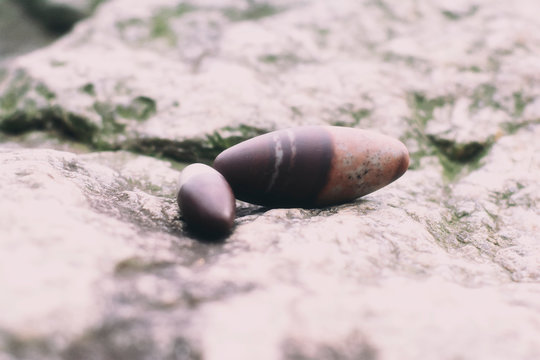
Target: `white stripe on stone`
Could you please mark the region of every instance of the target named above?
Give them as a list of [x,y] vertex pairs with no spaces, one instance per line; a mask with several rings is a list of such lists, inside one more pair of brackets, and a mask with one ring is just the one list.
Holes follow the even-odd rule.
[[290,166],[291,168],[294,164],[296,153],[296,149],[295,136],[293,131],[291,130],[287,130],[287,134],[290,142],[291,152]]
[[283,160],[283,150],[281,142],[280,136],[276,134],[273,136],[275,156],[274,163],[274,170],[270,179],[266,192],[270,191],[274,185],[279,175],[279,168]]

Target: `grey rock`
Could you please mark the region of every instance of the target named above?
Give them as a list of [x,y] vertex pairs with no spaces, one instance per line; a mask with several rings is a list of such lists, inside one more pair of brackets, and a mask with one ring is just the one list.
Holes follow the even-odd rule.
[[[533,146],[517,144],[507,137],[493,147],[495,160],[452,186],[452,198],[443,192],[444,186],[430,171],[409,171],[403,180],[352,204],[320,210],[276,209],[261,212],[251,207],[239,218],[234,234],[221,246],[200,243],[184,232],[173,197],[179,172],[165,162],[121,152],[78,155],[48,150],[1,150],[2,182],[2,283],[8,296],[2,298],[4,307],[13,309],[0,317],[5,358],[56,358],[79,359],[222,358],[224,353],[233,358],[250,358],[261,351],[268,360],[282,356],[289,358],[412,358],[440,356],[441,347],[447,351],[447,357],[494,358],[533,358],[539,354],[536,347],[539,299],[536,234],[539,215],[533,206],[538,199],[536,179],[539,169]],[[524,171],[507,177],[520,180],[521,188],[501,201],[491,196],[509,186],[502,178],[487,188],[481,177],[507,172],[513,158],[520,158]],[[521,130],[522,141],[538,137],[538,129]],[[430,190],[414,194],[420,183],[431,179]],[[495,211],[501,220],[496,226],[487,211]],[[505,199],[520,203],[516,214]]]
[[[540,142],[539,22],[533,15],[540,11],[537,0],[495,2],[486,0],[434,1],[232,1],[207,0],[188,4],[172,0],[144,1],[110,0],[53,45],[9,60],[0,71],[0,279],[0,359],[292,359],[540,359],[540,271],[539,214]],[[304,124],[332,124],[374,129],[403,140],[411,154],[411,167],[397,182],[351,203],[319,209],[267,209],[238,201],[234,232],[222,243],[205,243],[186,230],[175,203],[176,182],[184,161],[211,161],[219,151],[239,141],[270,130]]]
[[44,33],[40,26],[34,21],[24,14],[22,10],[13,2],[6,0],[0,0],[0,34],[3,34],[0,38],[0,63],[7,60],[13,56],[28,52],[32,50],[49,44],[54,38],[52,35]]

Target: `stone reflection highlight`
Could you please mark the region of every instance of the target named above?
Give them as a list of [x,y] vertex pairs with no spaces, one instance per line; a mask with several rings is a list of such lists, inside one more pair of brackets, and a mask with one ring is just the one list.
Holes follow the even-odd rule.
[[235,201],[232,190],[227,182],[222,175],[211,167],[200,163],[188,165],[181,173],[179,180],[179,189],[177,197],[177,201],[183,218],[190,229],[200,234],[218,237],[229,234],[234,224],[235,214]]

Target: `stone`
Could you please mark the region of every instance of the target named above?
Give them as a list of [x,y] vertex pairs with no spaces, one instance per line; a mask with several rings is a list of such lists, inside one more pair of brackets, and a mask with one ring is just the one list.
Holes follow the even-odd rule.
[[220,236],[225,235],[230,232],[234,223],[235,213],[235,201],[233,193],[229,185],[223,176],[218,172],[209,166],[198,163],[187,166],[182,172],[179,181],[179,189],[177,197],[178,204],[183,217],[186,222],[191,228],[197,232],[212,236]]
[[318,126],[308,126],[282,130],[259,136],[236,145],[220,153],[214,161],[214,167],[221,172],[230,184],[237,198],[252,203],[268,206],[303,207],[320,207],[348,202],[377,190],[392,182],[404,174],[409,164],[409,156],[406,147],[398,140],[372,131],[342,127]]

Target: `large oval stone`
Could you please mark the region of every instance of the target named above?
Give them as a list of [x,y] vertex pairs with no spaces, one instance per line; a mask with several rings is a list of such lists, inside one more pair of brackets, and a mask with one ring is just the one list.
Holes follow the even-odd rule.
[[187,166],[182,172],[179,181],[179,189],[177,197],[178,204],[183,218],[189,228],[199,233],[212,236],[216,236],[225,235],[229,233],[234,223],[235,215],[235,199],[231,188],[222,175],[211,167],[203,164],[198,163]]
[[281,130],[262,135],[243,142],[223,151],[214,161],[214,166],[228,181],[238,199],[266,206],[295,207],[318,207],[347,202],[377,190],[397,179],[408,169],[409,155],[405,145],[398,140],[372,131],[342,127],[324,126],[309,126]]

